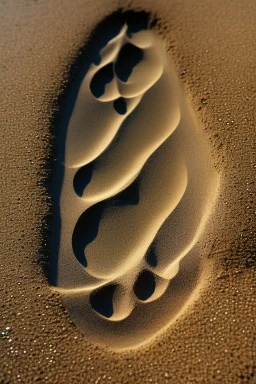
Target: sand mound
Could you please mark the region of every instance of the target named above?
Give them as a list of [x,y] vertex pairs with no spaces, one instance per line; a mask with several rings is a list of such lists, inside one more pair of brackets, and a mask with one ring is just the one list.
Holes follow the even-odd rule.
[[212,166],[207,148],[199,134],[194,116],[187,103],[163,43],[152,30],[140,30],[133,33],[125,23],[100,51],[98,62],[92,63],[81,85],[73,112],[69,122],[65,148],[65,170],[60,202],[61,220],[61,235],[59,252],[57,285],[76,323],[92,341],[118,349],[134,348],[150,340],[171,322],[195,296],[199,283],[200,259],[195,246],[208,217],[218,190],[218,177]]

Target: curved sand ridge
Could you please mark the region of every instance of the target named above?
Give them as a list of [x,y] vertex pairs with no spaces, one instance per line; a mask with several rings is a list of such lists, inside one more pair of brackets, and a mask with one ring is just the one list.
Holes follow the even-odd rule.
[[58,278],[57,285],[75,322],[89,338],[98,343],[117,349],[134,348],[152,339],[180,314],[195,295],[199,286],[199,256],[195,246],[202,231],[217,193],[219,179],[211,164],[211,160],[206,145],[202,140],[192,112],[187,104],[162,41],[152,30],[143,30],[133,34],[127,33],[127,24],[120,31],[100,52],[100,63],[91,65],[81,85],[68,128],[65,153],[65,171],[60,202],[61,218],[61,234],[58,265]]

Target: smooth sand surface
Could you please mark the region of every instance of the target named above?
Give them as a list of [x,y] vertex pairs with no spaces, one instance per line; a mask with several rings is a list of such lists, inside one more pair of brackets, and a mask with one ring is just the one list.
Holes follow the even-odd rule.
[[[1,3],[1,99],[1,202],[1,262],[0,381],[4,383],[33,383],[38,381],[53,383],[195,383],[253,383],[256,376],[254,326],[256,318],[255,305],[254,185],[255,149],[255,30],[256,6],[254,1],[223,2],[178,0],[157,2],[143,0],[130,2],[104,1],[20,1]],[[66,297],[65,304],[74,310],[71,318],[62,301],[62,296],[52,289],[43,271],[49,262],[46,256],[47,230],[50,201],[46,194],[45,184],[51,169],[53,137],[59,132],[59,105],[65,98],[65,89],[70,78],[70,66],[82,53],[81,49],[92,30],[105,15],[128,4],[156,14],[159,19],[158,31],[168,50],[179,82],[183,81],[181,94],[187,101],[188,110],[183,121],[170,137],[186,149],[189,141],[187,126],[192,127],[193,143],[201,140],[209,150],[216,174],[220,175],[218,198],[200,232],[200,221],[206,209],[204,204],[210,183],[204,183],[194,168],[198,161],[203,170],[206,165],[200,161],[201,152],[185,151],[187,173],[193,175],[191,183],[189,178],[177,211],[171,214],[159,231],[156,252],[161,256],[157,269],[160,295],[150,302],[134,309],[127,290],[120,285],[118,293],[128,304],[124,311],[122,300],[115,300],[116,321],[109,321],[108,333],[109,343],[118,338],[122,345],[127,345],[133,337],[143,344],[150,332],[150,340],[143,346],[130,351],[115,352],[110,348],[99,346],[94,338],[96,324],[103,345],[106,338],[105,320],[95,322],[94,311],[87,315],[87,337],[77,327],[72,319],[81,319],[81,309],[88,304],[79,290]],[[108,138],[100,136],[102,140],[95,154],[93,146],[96,142],[92,137],[91,156],[83,160],[80,151],[70,152],[70,168],[80,167],[99,156],[107,141],[111,143],[123,119],[122,115],[114,124]],[[127,105],[130,112],[140,106],[157,78],[157,74],[149,86],[142,81],[139,88],[146,92],[140,100],[140,90],[127,88],[122,90],[125,97],[134,96],[133,103]],[[188,254],[180,264],[180,270],[167,287],[163,283],[171,261],[175,260],[178,251],[180,255]],[[118,319],[125,316],[137,325],[128,334],[120,327]],[[92,266],[91,287],[98,287],[96,280],[108,274],[104,267],[100,272]],[[95,199],[100,181],[97,176],[85,200]],[[101,104],[110,102],[117,89],[114,84],[108,90]],[[73,271],[68,269],[71,285],[64,288],[74,288]],[[115,191],[126,186],[127,179],[122,179],[122,183],[115,186]],[[106,182],[104,196],[114,193]],[[113,53],[112,47],[104,53],[107,61]],[[188,229],[179,225],[188,216]],[[176,231],[178,225],[180,235],[170,238],[169,234]],[[110,127],[113,115],[106,112]],[[187,303],[183,311],[176,304]],[[84,110],[86,119],[92,109]],[[162,318],[155,317],[158,310]],[[196,265],[200,265],[200,277]],[[75,76],[74,65],[71,76]]]

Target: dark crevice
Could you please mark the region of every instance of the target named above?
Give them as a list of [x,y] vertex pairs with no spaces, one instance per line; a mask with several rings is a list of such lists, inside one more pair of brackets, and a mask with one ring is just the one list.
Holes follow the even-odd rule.
[[111,63],[110,63],[99,70],[94,76],[91,81],[90,85],[90,89],[93,95],[97,98],[101,97],[105,92],[105,86],[113,80],[114,76],[113,64]]
[[122,115],[126,114],[127,110],[126,103],[125,99],[121,97],[116,100],[115,100],[113,104],[116,111],[118,113],[121,115]]
[[155,245],[153,242],[149,248],[146,255],[146,261],[150,266],[154,268],[155,267],[157,266],[157,259]]
[[79,218],[74,229],[72,239],[72,243],[73,251],[78,261],[85,267],[87,267],[87,261],[85,256],[84,251],[87,245],[93,241],[97,237],[98,231],[99,223],[105,208],[105,202],[101,202],[96,204],[85,211]]
[[94,163],[90,163],[82,167],[76,172],[73,182],[73,186],[75,191],[79,197],[82,197],[84,190],[91,180],[94,166]]
[[136,179],[135,179],[133,183],[132,183],[125,189],[111,199],[112,201],[112,205],[119,206],[133,205],[137,205],[139,203],[140,199],[140,193],[139,189],[140,179],[138,178]]
[[155,282],[155,278],[154,274],[150,271],[146,270],[143,270],[138,276],[136,281],[134,285],[134,292],[138,299],[144,301],[145,301],[151,297],[155,290],[156,283]]
[[92,54],[92,63],[96,65],[99,65],[101,61],[100,51],[114,38],[119,34],[124,24],[123,21],[122,17],[118,18],[119,17],[115,18],[115,16],[112,24],[111,22],[111,25],[106,25],[104,29],[104,26],[101,35],[95,36],[94,41],[95,47],[97,47],[97,51],[96,49]]
[[149,25],[149,15],[145,12],[137,12],[130,11],[125,14],[124,19],[128,26],[127,33],[127,34],[130,38],[132,34],[138,32],[142,30],[148,29]]
[[90,303],[93,309],[104,317],[109,318],[113,315],[114,311],[113,306],[113,296],[117,286],[116,284],[112,284],[103,287],[98,290],[91,293],[90,298]]
[[115,72],[117,76],[121,81],[126,82],[127,82],[132,72],[134,67],[142,60],[144,55],[142,50],[139,48],[133,45],[134,44],[126,43],[121,49],[118,56],[117,60],[115,64]]

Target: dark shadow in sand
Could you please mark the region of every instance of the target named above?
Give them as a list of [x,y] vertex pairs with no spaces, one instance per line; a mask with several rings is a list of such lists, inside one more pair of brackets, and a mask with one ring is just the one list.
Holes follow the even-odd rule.
[[143,51],[139,48],[133,45],[134,44],[126,43],[121,49],[118,56],[117,60],[115,64],[115,72],[117,76],[121,81],[126,82],[127,82],[131,74],[132,74],[133,68],[141,62],[143,58]]
[[90,299],[90,303],[93,309],[104,317],[109,318],[113,315],[114,311],[113,306],[113,296],[117,286],[116,284],[110,284],[112,285],[107,285],[92,293],[91,292]]
[[149,265],[154,268],[155,267],[157,266],[157,259],[155,247],[154,241],[149,248],[146,255],[146,261],[148,264]]
[[143,270],[138,276],[136,281],[134,285],[134,292],[138,299],[144,301],[145,301],[151,297],[155,290],[156,283],[155,282],[155,277],[153,273],[151,271],[147,270]]
[[96,98],[100,98],[105,92],[105,86],[113,80],[114,76],[114,72],[113,63],[110,63],[105,66],[98,71],[94,76],[91,81],[90,85],[90,89],[92,93]]
[[94,162],[90,162],[92,163],[87,164],[79,169],[75,175],[73,182],[73,186],[76,193],[79,197],[82,197],[84,190],[91,180],[94,167]]
[[126,114],[127,111],[126,102],[124,98],[121,97],[119,98],[118,99],[114,101],[113,105],[117,113],[120,113],[118,114],[122,115]]

